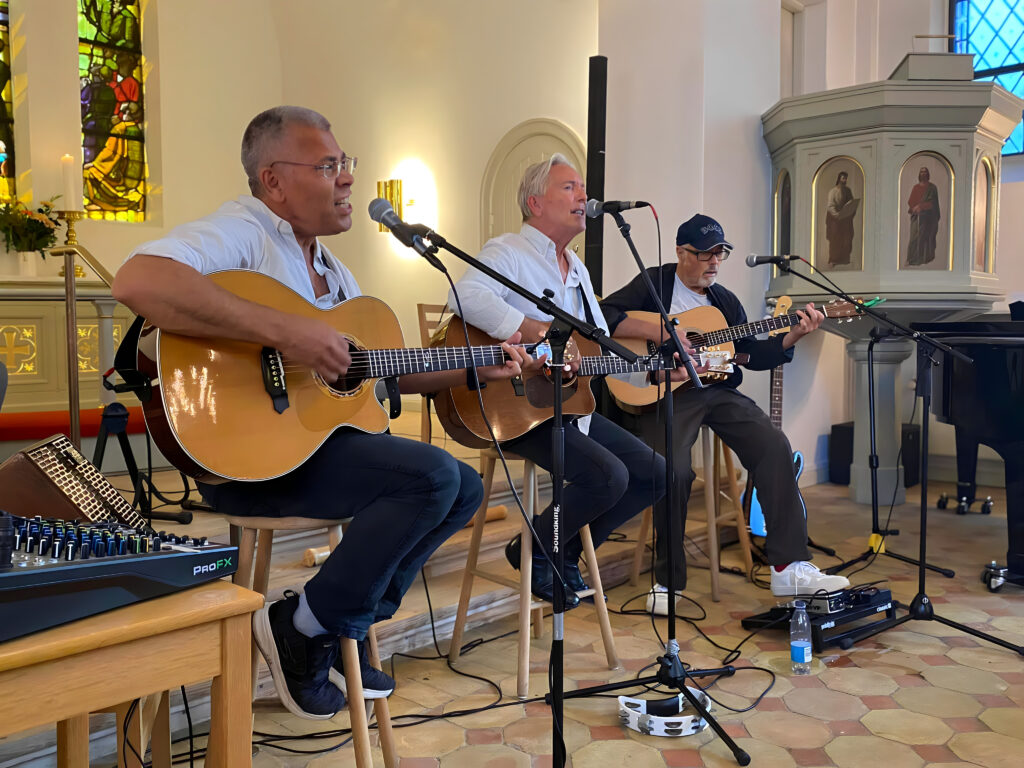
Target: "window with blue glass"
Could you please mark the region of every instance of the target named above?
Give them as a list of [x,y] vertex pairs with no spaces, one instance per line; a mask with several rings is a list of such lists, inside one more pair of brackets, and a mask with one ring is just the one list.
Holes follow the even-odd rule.
[[[953,0],[950,17],[954,52],[974,54],[975,80],[994,81],[1018,97],[1024,98],[1024,0]],[[1003,148],[1003,155],[1018,155],[1024,152],[1024,125],[1018,123]]]

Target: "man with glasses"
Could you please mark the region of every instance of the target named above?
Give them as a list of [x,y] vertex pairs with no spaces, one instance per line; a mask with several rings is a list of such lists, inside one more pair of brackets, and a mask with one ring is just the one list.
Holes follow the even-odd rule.
[[[370,625],[391,617],[428,556],[468,521],[483,499],[482,483],[476,471],[435,446],[394,436],[347,429],[333,433],[303,465],[284,476],[266,481],[201,485],[202,494],[221,514],[352,519],[343,540],[300,594],[289,593],[254,616],[254,632],[283,703],[293,714],[313,719],[329,719],[345,705],[339,635],[358,640],[364,692],[370,698],[390,695],[395,681],[369,664],[364,642]],[[205,275],[227,269],[249,269],[274,278],[325,311],[361,294],[352,274],[318,238],[348,231],[352,224],[351,190],[356,160],[341,151],[325,118],[312,110],[283,105],[256,115],[244,133],[241,157],[252,194],[227,203],[210,216],[175,228],[164,238],[138,246],[118,272],[112,294],[160,329],[189,336],[237,339],[276,348],[287,359],[316,371],[329,382],[346,373],[351,362],[348,340],[326,322],[242,299],[212,283]],[[466,380],[463,370],[401,377],[402,392],[434,391]],[[516,347],[504,344],[509,363],[479,370],[484,381],[519,375],[522,357]],[[274,450],[271,446],[253,446],[252,450]]]
[[[751,473],[765,514],[768,534],[764,552],[772,566],[771,587],[774,596],[789,596],[848,588],[848,579],[823,573],[809,563],[806,523],[792,464],[792,451],[784,434],[772,425],[768,416],[750,399],[736,390],[743,376],[738,369],[725,380],[706,385],[703,389],[681,388],[674,393],[675,420],[673,454],[676,479],[675,494],[685,526],[687,503],[694,475],[691,465],[691,449],[703,424],[709,425],[738,455],[742,463]],[[733,249],[718,221],[698,213],[679,227],[676,238],[677,263],[647,269],[670,315],[709,305],[719,309],[730,327],[748,322],[737,296],[717,282],[719,270]],[[661,328],[625,315],[628,310],[657,311],[640,275],[600,303],[613,336],[660,340]],[[750,354],[750,369],[767,370],[791,360],[795,342],[818,327],[825,317],[810,305],[798,314],[802,320],[786,334],[759,341],[752,338],[735,341],[736,352]],[[648,610],[663,615],[667,613],[667,585],[668,520],[664,500],[654,506],[656,587],[648,599]],[[656,420],[656,413],[643,413],[638,420],[639,432],[648,443],[661,450],[664,443],[664,425]],[[686,568],[681,541],[676,544],[674,583],[680,590],[686,585]]]

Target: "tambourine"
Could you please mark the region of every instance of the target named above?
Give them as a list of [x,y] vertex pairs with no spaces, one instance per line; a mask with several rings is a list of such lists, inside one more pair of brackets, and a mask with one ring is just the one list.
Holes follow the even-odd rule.
[[[618,697],[619,715],[622,724],[645,735],[676,737],[686,736],[698,733],[707,727],[708,722],[698,715],[684,695],[680,693],[675,696],[661,700],[647,700],[622,696]],[[710,712],[710,700],[704,692],[687,686],[687,690]]]

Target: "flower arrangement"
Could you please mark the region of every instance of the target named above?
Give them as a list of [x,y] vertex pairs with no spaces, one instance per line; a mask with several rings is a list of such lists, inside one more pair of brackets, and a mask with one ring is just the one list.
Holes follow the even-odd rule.
[[0,230],[3,234],[8,250],[20,251],[38,251],[45,257],[43,249],[55,245],[58,235],[58,229],[61,223],[55,212],[54,203],[61,196],[57,195],[41,202],[36,210],[32,211],[20,200],[0,204]]

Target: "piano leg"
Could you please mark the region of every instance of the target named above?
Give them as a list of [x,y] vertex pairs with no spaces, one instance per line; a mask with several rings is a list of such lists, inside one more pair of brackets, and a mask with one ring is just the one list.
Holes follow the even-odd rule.
[[1008,540],[1007,565],[1011,571],[1024,576],[1024,444],[1009,445],[997,450],[1004,459],[1006,483]]
[[1010,445],[993,446],[1004,460],[1006,484],[1007,508],[1007,554],[1005,567],[998,566],[995,562],[985,567],[982,576],[983,581],[994,593],[1006,582],[1024,586],[1024,442]]
[[977,460],[979,443],[976,439],[958,426],[955,430],[955,438],[957,473],[957,514],[965,514],[975,499],[976,491],[976,480]]

